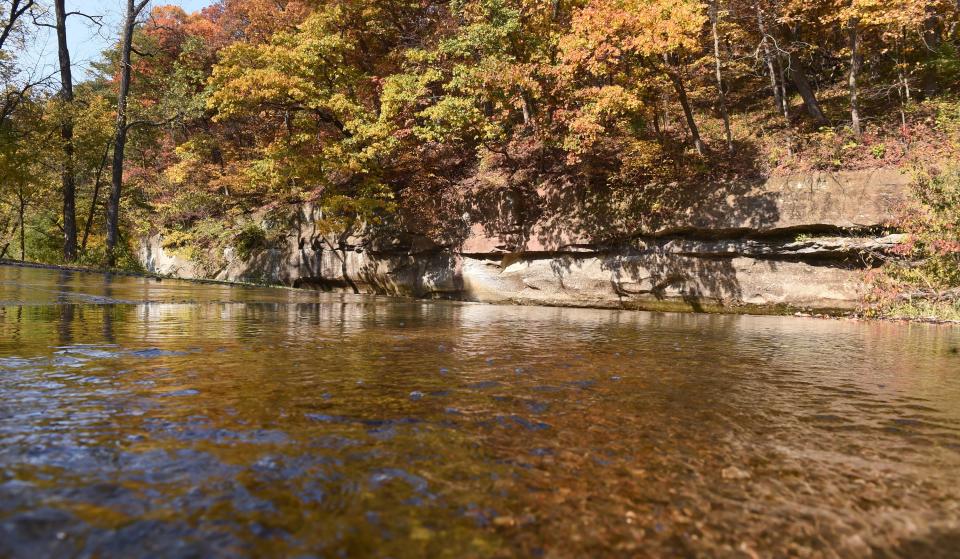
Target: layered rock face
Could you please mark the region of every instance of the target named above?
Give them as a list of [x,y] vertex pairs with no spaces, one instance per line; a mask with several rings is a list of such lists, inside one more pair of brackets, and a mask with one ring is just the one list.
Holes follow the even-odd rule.
[[704,188],[705,194],[690,202],[683,213],[654,224],[631,221],[629,212],[585,212],[582,202],[563,203],[525,224],[515,217],[509,203],[465,214],[462,237],[443,246],[409,230],[351,239],[342,244],[320,237],[315,224],[319,216],[313,207],[299,207],[285,240],[244,260],[226,251],[227,267],[206,275],[195,265],[166,252],[157,236],[146,240],[140,254],[145,266],[153,272],[191,278],[209,276],[223,280],[267,282],[316,288],[485,302],[666,310],[747,311],[841,311],[856,308],[862,297],[864,271],[877,263],[902,238],[884,233],[884,226],[907,197],[909,178],[894,169],[868,172],[822,173],[772,179],[755,185]]

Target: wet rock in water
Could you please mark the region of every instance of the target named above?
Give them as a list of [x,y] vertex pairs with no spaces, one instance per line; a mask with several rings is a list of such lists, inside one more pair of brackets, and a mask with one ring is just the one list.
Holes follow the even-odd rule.
[[722,478],[729,480],[743,480],[748,479],[752,476],[750,473],[735,466],[731,466],[723,469],[721,472]]
[[65,543],[78,528],[76,519],[69,513],[57,509],[43,508],[19,514],[0,523],[0,557],[49,557],[65,555],[71,544]]
[[500,386],[500,383],[496,381],[479,381],[467,385],[468,388],[480,390],[484,390],[494,388]]
[[420,493],[426,492],[429,486],[428,482],[423,478],[399,468],[384,468],[375,472],[370,476],[369,483],[373,489],[378,489],[386,483],[392,480],[401,480],[407,483],[413,491]]
[[168,357],[186,356],[187,352],[166,350],[158,348],[147,348],[145,349],[131,351],[130,354],[135,357],[145,358]]
[[268,472],[275,472],[280,470],[281,464],[278,458],[274,456],[264,456],[253,464],[253,469]]
[[409,394],[409,399],[413,401],[417,401],[423,398],[424,397],[424,393],[419,391],[414,391]]
[[194,396],[200,394],[199,390],[193,389],[184,389],[158,394],[157,397],[164,398],[169,397],[173,397]]
[[544,413],[549,409],[549,404],[542,402],[533,401],[526,404],[531,413],[537,414]]

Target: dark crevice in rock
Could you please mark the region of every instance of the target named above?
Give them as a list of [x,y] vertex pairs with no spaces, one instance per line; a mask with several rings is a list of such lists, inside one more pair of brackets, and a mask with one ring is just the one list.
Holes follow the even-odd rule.
[[648,234],[639,234],[633,239],[681,239],[711,241],[741,239],[770,240],[782,240],[791,239],[802,236],[839,237],[860,237],[881,236],[888,232],[890,228],[874,225],[837,226],[833,224],[817,223],[767,229],[747,228],[734,228],[722,229],[687,227],[679,227],[661,230]]
[[[318,277],[303,277],[293,280],[292,287],[306,289],[310,289],[327,292],[352,292],[352,287],[351,283],[344,280]],[[364,288],[369,286],[357,286]],[[352,283],[356,286],[356,281]]]
[[561,258],[584,259],[600,257],[642,255],[658,255],[699,258],[724,259],[747,257],[759,260],[802,262],[813,264],[831,264],[844,263],[857,267],[873,267],[887,258],[891,250],[902,241],[902,235],[889,235],[884,237],[842,236],[778,239],[774,238],[755,239],[743,238],[720,240],[693,239],[688,237],[656,238],[639,238],[631,245],[579,245],[573,249],[566,247],[557,250],[531,252],[462,254],[462,256],[484,261],[499,262],[505,266],[519,260],[545,260]]

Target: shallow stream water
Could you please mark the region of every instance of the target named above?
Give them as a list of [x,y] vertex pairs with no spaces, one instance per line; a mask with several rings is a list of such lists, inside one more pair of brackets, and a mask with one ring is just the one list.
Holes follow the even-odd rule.
[[605,557],[960,557],[960,327],[768,317],[667,314],[427,302],[277,289],[257,289],[0,266],[0,557]]

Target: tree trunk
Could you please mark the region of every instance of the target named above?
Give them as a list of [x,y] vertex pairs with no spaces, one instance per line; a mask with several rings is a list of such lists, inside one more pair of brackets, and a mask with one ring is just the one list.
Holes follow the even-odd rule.
[[899,74],[904,92],[906,104],[911,103],[911,94],[909,78],[906,70],[907,58],[904,49],[904,45],[907,40],[907,34],[905,28],[901,30],[901,36],[898,42],[899,60],[898,66],[899,70]]
[[862,137],[862,129],[859,112],[858,91],[858,79],[861,63],[861,59],[859,53],[859,44],[858,21],[854,18],[850,23],[849,35],[851,54],[850,59],[849,84],[849,88],[851,119],[851,125],[854,133],[857,138]]
[[[942,42],[942,37],[940,21],[940,17],[937,13],[936,8],[931,6],[927,8],[927,17],[924,22],[922,37],[924,49],[928,54],[928,60],[931,62],[939,55]],[[931,64],[923,74],[923,90],[924,96],[928,98],[933,96],[938,92],[939,88],[938,77]]]
[[788,122],[790,122],[790,98],[788,94],[788,81],[786,68],[783,66],[781,58],[777,58],[776,63],[776,68],[780,78],[780,93],[782,105],[781,109]]
[[767,33],[766,26],[760,6],[756,4],[756,13],[758,28],[761,35],[761,48],[763,52],[764,61],[767,67],[771,87],[773,94],[776,113],[783,115],[787,151],[789,155],[793,156],[792,141],[792,130],[789,103],[787,95],[785,73],[779,61],[780,57],[772,53],[769,44],[770,39]]
[[9,232],[9,236],[8,237],[7,229],[9,222],[5,222],[0,230],[2,230],[5,237],[9,238],[0,250],[0,260],[3,260],[5,258],[11,244],[13,235],[17,232],[16,226],[17,228],[15,221],[13,225],[14,226],[13,230]]
[[532,103],[529,96],[526,91],[522,88],[520,88],[520,98],[521,104],[522,114],[524,125],[529,125],[532,119],[533,110],[532,109]]
[[18,198],[19,203],[18,208],[19,227],[20,235],[20,260],[21,262],[25,261],[25,214],[26,204],[23,192],[23,186],[19,185]]
[[718,91],[718,103],[724,125],[726,139],[727,149],[729,153],[733,153],[734,149],[732,134],[722,74],[722,65],[720,57],[720,48],[718,30],[718,21],[719,17],[718,8],[718,4],[719,0],[712,0],[710,7],[710,15],[715,65],[715,69]]
[[706,153],[705,145],[702,140],[695,120],[683,82],[678,70],[674,66],[669,55],[664,53],[664,61],[666,65],[666,72],[673,85],[679,99],[694,146],[698,154],[702,156]]
[[[785,69],[795,87],[803,100],[806,109],[809,115],[818,126],[828,125],[829,121],[825,116],[807,77],[807,73],[799,58],[793,58],[788,52],[785,62]],[[796,28],[792,28],[788,26],[786,28],[790,40],[794,42],[799,42],[798,32]]]
[[113,159],[111,188],[107,212],[107,265],[113,267],[116,263],[116,250],[119,238],[119,216],[124,167],[125,149],[128,131],[127,120],[127,98],[129,93],[131,77],[131,57],[133,36],[138,16],[146,6],[149,0],[142,0],[135,4],[134,0],[128,0],[121,41],[120,80],[117,104],[117,112]]
[[761,35],[761,47],[765,64],[767,67],[771,88],[773,92],[775,107],[777,113],[782,112],[786,102],[781,93],[780,85],[778,85],[777,74],[774,61],[774,57],[770,49],[768,37],[762,11],[758,3],[756,6],[756,14],[759,31]]
[[786,144],[788,155],[793,156],[792,124],[790,111],[789,98],[787,94],[787,82],[785,69],[780,65],[778,60],[777,67],[780,77],[780,81],[781,99],[782,103],[781,108],[786,134]]
[[80,248],[80,254],[85,253],[92,224],[94,220],[96,207],[98,202],[101,185],[102,174],[107,162],[109,156],[110,142],[106,147],[99,167],[96,174],[93,193],[81,243]]
[[664,136],[663,131],[661,127],[660,121],[660,117],[661,113],[658,101],[654,98],[653,105],[653,114],[652,123],[656,137],[657,137],[658,144],[662,146],[664,143]]
[[897,69],[899,85],[898,89],[901,102],[900,110],[901,122],[901,134],[905,136],[907,128],[906,115],[906,109],[910,103],[911,99],[911,93],[909,81],[906,71],[906,67],[907,61],[904,49],[904,45],[907,36],[905,28],[901,28],[901,33],[897,40],[897,51],[898,55],[897,62]]
[[65,106],[65,112],[60,130],[62,143],[63,157],[61,177],[62,184],[64,239],[63,252],[65,261],[70,262],[76,260],[77,252],[76,190],[73,141],[74,129],[72,107],[74,99],[70,53],[68,47],[66,26],[67,14],[65,7],[65,0],[54,0],[56,19],[56,29],[58,44],[59,67],[62,87],[60,94]]
[[798,60],[789,60],[787,70],[791,81],[794,85],[801,96],[808,113],[818,125],[826,125],[830,123],[825,116],[807,78],[804,70]]

